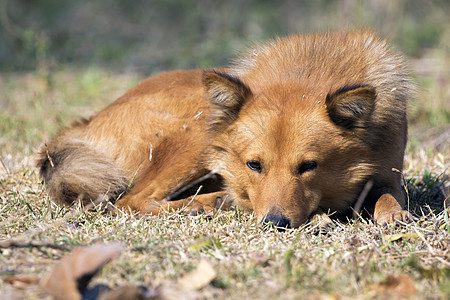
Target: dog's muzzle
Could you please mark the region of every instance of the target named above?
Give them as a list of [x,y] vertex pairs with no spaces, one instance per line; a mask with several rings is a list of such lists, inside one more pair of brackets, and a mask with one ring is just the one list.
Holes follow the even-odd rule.
[[277,213],[269,213],[264,217],[262,221],[261,220],[262,225],[272,225],[276,227],[280,231],[291,228],[290,222],[289,218],[288,218],[281,214]]

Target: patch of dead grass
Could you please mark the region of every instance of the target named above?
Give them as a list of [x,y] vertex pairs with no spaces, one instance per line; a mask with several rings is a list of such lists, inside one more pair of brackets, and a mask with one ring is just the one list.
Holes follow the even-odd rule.
[[[112,287],[132,285],[153,288],[169,280],[174,280],[194,269],[201,260],[209,261],[218,274],[212,283],[201,290],[200,295],[219,298],[318,298],[367,299],[378,298],[379,292],[372,287],[383,282],[391,275],[408,274],[414,281],[418,298],[441,299],[448,296],[450,261],[450,225],[445,211],[422,216],[417,222],[400,226],[378,227],[366,220],[353,220],[347,223],[338,223],[334,229],[327,233],[314,234],[315,229],[312,225],[280,233],[274,229],[264,230],[255,223],[252,215],[239,211],[219,212],[208,218],[204,216],[186,216],[176,213],[155,217],[130,218],[126,215],[106,215],[97,210],[86,211],[62,209],[49,202],[36,173],[30,167],[26,170],[16,171],[1,176],[1,239],[53,243],[70,249],[83,245],[90,245],[102,242],[123,242],[127,248],[120,257],[108,264],[91,284]],[[30,246],[25,248],[8,247],[0,249],[1,278],[0,289],[13,297],[39,298],[46,295],[32,285],[7,284],[4,280],[9,275],[20,275],[41,278],[69,250]]]
[[[378,288],[388,286],[391,280],[406,275],[414,281],[415,297],[421,299],[444,299],[450,297],[450,233],[449,210],[443,210],[443,195],[449,195],[449,168],[450,156],[448,142],[436,147],[433,141],[446,133],[440,129],[416,140],[406,153],[404,176],[415,191],[410,193],[412,207],[421,198],[420,207],[427,207],[436,196],[441,207],[419,210],[419,221],[401,226],[377,227],[367,220],[352,220],[347,223],[336,223],[336,227],[327,233],[317,233],[313,225],[281,232],[272,229],[264,230],[255,223],[252,215],[241,211],[219,212],[210,217],[200,216],[185,216],[174,213],[157,217],[131,218],[125,215],[105,215],[99,210],[84,211],[57,207],[50,202],[34,167],[32,151],[42,137],[49,136],[61,123],[53,118],[64,110],[67,117],[79,108],[66,104],[82,93],[73,90],[68,97],[48,87],[44,91],[41,84],[26,77],[2,79],[3,90],[0,99],[12,97],[5,111],[10,114],[16,107],[28,122],[18,122],[17,116],[10,118],[11,128],[19,124],[25,126],[21,132],[28,132],[33,125],[40,126],[36,134],[18,134],[13,130],[6,131],[8,138],[0,138],[0,239],[29,243],[28,247],[0,247],[0,293],[12,298],[44,299],[49,296],[33,284],[7,283],[8,276],[27,276],[40,278],[50,270],[57,261],[75,247],[103,242],[123,242],[127,248],[119,257],[104,267],[91,284],[115,287],[130,285],[154,288],[168,280],[174,280],[195,269],[201,260],[207,260],[218,274],[212,283],[201,289],[199,296],[207,298],[361,299],[380,299],[384,297]],[[55,86],[67,85],[84,86],[80,82],[82,75],[55,76]],[[34,112],[22,108],[34,93],[42,90],[39,98],[42,108]],[[92,98],[101,94],[104,104],[117,92],[91,89]],[[21,91],[21,80],[31,80]],[[112,85],[122,79],[114,78],[106,84]],[[44,115],[50,116],[42,123],[36,121]],[[62,247],[45,247],[45,242]],[[125,81],[132,82],[134,77]]]

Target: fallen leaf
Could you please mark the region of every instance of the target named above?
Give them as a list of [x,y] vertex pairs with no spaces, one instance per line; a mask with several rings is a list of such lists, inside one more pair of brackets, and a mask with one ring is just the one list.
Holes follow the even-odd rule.
[[450,268],[440,268],[442,269],[436,268],[421,268],[419,271],[421,275],[425,278],[441,281],[445,280],[445,278],[450,278]]
[[63,258],[56,264],[51,272],[41,280],[41,285],[47,292],[56,297],[62,299],[82,299],[82,295],[91,279],[104,265],[117,256],[120,252],[124,250],[124,246],[119,243],[112,243],[110,244],[99,244],[88,247],[77,248]]
[[268,257],[260,253],[255,253],[254,255],[253,262],[254,260],[254,265],[257,266],[267,267],[271,265],[273,261],[274,260],[270,257]]
[[204,287],[210,283],[216,278],[217,274],[216,272],[209,262],[205,260],[201,260],[196,268],[196,269],[188,273],[183,276],[178,280],[178,284],[183,288],[187,290],[198,290]]
[[355,235],[352,235],[349,240],[349,244],[352,246],[359,246],[361,243],[361,241],[359,237]]
[[398,276],[388,275],[384,281],[377,284],[373,284],[369,286],[370,289],[375,290],[384,295],[394,295],[404,297],[414,296],[416,293],[415,283],[413,279],[409,275],[405,274],[401,274]]
[[138,300],[145,299],[144,296],[143,291],[137,287],[131,286],[127,287],[123,287],[117,288],[113,290],[102,293],[98,299],[99,300],[116,300],[129,299],[133,299]]
[[22,284],[37,284],[39,281],[39,279],[35,277],[14,276],[13,276],[9,276],[5,278],[5,282],[6,282],[9,284],[13,284],[17,283]]
[[211,249],[215,247],[219,248],[223,247],[222,246],[220,242],[217,238],[213,237],[205,236],[198,236],[194,241],[189,247],[190,250],[198,251],[202,250]]
[[175,282],[165,282],[150,291],[152,296],[144,298],[149,299],[154,299],[175,300],[182,299],[186,300],[197,299],[201,299],[201,295],[199,291],[185,289],[179,284]]
[[[187,299],[185,300],[206,298],[198,291],[211,283],[211,281],[215,279],[217,274],[211,264],[205,260],[200,260],[198,266],[192,271],[187,273],[176,281],[166,281],[153,288],[148,290],[144,295],[144,299],[164,299],[168,300],[175,299]],[[216,289],[215,293],[218,293]]]
[[400,234],[385,235],[385,240],[388,242],[396,241],[401,239],[405,240],[409,240],[419,238],[419,235],[415,233],[398,233]]

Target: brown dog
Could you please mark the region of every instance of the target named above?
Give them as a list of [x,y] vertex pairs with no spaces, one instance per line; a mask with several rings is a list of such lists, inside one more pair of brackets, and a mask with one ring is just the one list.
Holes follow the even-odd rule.
[[[374,33],[362,31],[298,35],[275,40],[251,50],[230,69],[179,71],[167,72],[145,80],[89,120],[84,120],[61,132],[54,140],[41,150],[38,165],[52,199],[60,203],[71,204],[77,201],[89,202],[99,197],[120,198],[117,207],[156,214],[162,209],[178,209],[188,204],[195,210],[217,208],[226,194],[241,208],[254,211],[258,221],[272,222],[281,227],[297,227],[314,215],[320,216],[329,211],[343,212],[350,209],[369,180],[372,185],[364,205],[378,223],[407,219],[410,214],[402,209],[405,199],[401,189],[401,173],[407,132],[406,101],[414,88],[405,71],[402,60]],[[224,177],[225,186],[208,186],[207,192],[190,198],[172,201],[177,190],[212,170]]]

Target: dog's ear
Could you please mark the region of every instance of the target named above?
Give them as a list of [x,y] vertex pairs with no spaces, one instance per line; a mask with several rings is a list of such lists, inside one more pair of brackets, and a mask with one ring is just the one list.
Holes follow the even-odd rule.
[[376,92],[374,88],[366,86],[347,86],[331,94],[328,94],[326,98],[326,106],[330,119],[337,125],[346,129],[358,128],[359,127],[364,127],[365,122],[370,116],[375,106]]
[[216,127],[225,124],[229,124],[235,120],[236,120],[240,110],[244,102],[251,94],[249,88],[237,78],[224,73],[212,72],[205,72],[203,75],[203,84],[207,98],[212,107],[211,124]]

